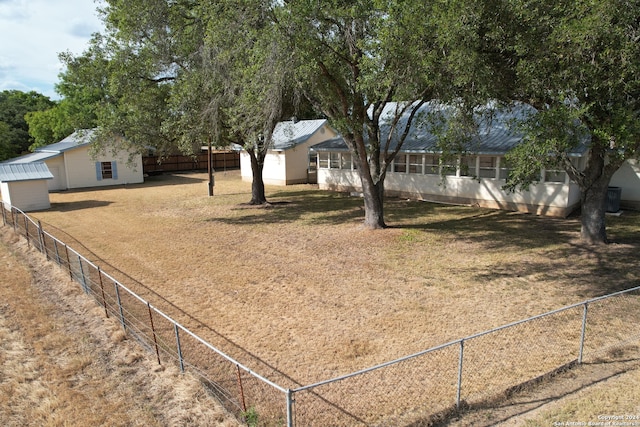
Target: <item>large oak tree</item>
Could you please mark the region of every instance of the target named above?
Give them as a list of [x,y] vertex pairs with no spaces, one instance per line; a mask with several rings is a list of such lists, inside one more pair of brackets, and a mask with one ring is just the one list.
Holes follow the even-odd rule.
[[[512,188],[525,187],[532,182],[542,167],[563,168],[581,190],[581,239],[587,243],[603,243],[607,241],[605,216],[608,187],[611,178],[625,161],[638,158],[640,150],[640,2],[620,0],[511,0],[511,5],[519,23],[518,36],[513,42],[517,52],[517,66],[518,84],[513,96],[531,104],[539,110],[537,116],[527,123],[528,140],[510,155],[510,160],[514,169],[508,185]],[[586,164],[583,169],[571,161],[570,152],[586,140],[589,147]]]
[[468,108],[493,96],[496,89],[509,86],[512,80],[501,73],[509,73],[510,68],[501,63],[506,56],[501,54],[503,37],[497,29],[505,17],[493,6],[497,1],[387,1],[381,0],[333,1],[290,0],[284,2],[278,17],[283,32],[282,39],[288,42],[297,84],[306,97],[329,118],[330,123],[340,132],[351,152],[362,186],[365,209],[364,226],[372,229],[384,228],[384,183],[388,168],[399,150],[423,103],[432,99],[460,103]]

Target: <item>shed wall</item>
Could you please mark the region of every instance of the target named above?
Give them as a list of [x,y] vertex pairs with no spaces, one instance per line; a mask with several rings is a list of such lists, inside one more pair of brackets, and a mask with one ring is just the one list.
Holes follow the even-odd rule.
[[0,186],[3,202],[7,208],[13,206],[23,211],[31,211],[47,209],[51,207],[49,197],[47,180],[42,179],[40,180],[6,182],[2,182]]

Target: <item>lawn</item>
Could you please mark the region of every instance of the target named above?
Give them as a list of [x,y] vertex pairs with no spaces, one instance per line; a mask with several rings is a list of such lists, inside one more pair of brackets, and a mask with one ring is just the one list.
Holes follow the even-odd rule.
[[146,184],[51,194],[52,209],[33,214],[53,233],[198,334],[261,373],[266,365],[276,368],[297,384],[307,384],[378,364],[449,341],[610,292],[637,286],[640,272],[634,268],[639,259],[640,214],[631,211],[608,219],[608,232],[613,244],[600,247],[584,247],[579,241],[580,218],[555,219],[494,210],[393,199],[387,201],[385,214],[389,229],[370,231],[362,228],[363,211],[361,199],[343,194],[320,191],[312,186],[267,187],[268,208],[248,206],[251,184],[242,182],[237,171],[216,174],[215,196],[207,197],[207,174],[199,173],[147,177]]

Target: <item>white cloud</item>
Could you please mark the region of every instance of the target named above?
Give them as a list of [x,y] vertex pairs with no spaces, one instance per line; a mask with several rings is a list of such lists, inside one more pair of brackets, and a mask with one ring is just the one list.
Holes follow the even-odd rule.
[[91,34],[101,31],[102,24],[97,15],[96,8],[99,4],[89,0],[0,0],[0,40],[4,41],[0,45],[0,90],[15,89],[26,91],[34,90],[52,98],[58,97],[54,90],[54,85],[58,80],[58,74],[63,69],[58,57],[59,53],[69,51],[75,54],[81,54],[88,46]]

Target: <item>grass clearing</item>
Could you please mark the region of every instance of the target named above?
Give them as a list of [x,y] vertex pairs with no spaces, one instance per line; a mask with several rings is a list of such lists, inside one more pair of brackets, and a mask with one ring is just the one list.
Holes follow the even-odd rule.
[[310,186],[268,187],[269,208],[242,205],[249,200],[249,184],[240,181],[237,171],[216,176],[216,197],[207,197],[205,173],[155,177],[143,185],[52,194],[53,209],[35,214],[52,231],[108,271],[133,288],[176,319],[234,357],[244,361],[249,353],[258,356],[247,363],[260,373],[266,365],[275,367],[290,384],[306,384],[377,364],[451,340],[606,293],[638,285],[638,272],[628,266],[637,264],[639,217],[636,212],[610,219],[609,235],[617,243],[603,247],[584,247],[578,242],[579,219],[551,219],[500,211],[390,199],[385,208],[390,229],[372,232],[361,228],[362,200],[341,194],[318,191]]

